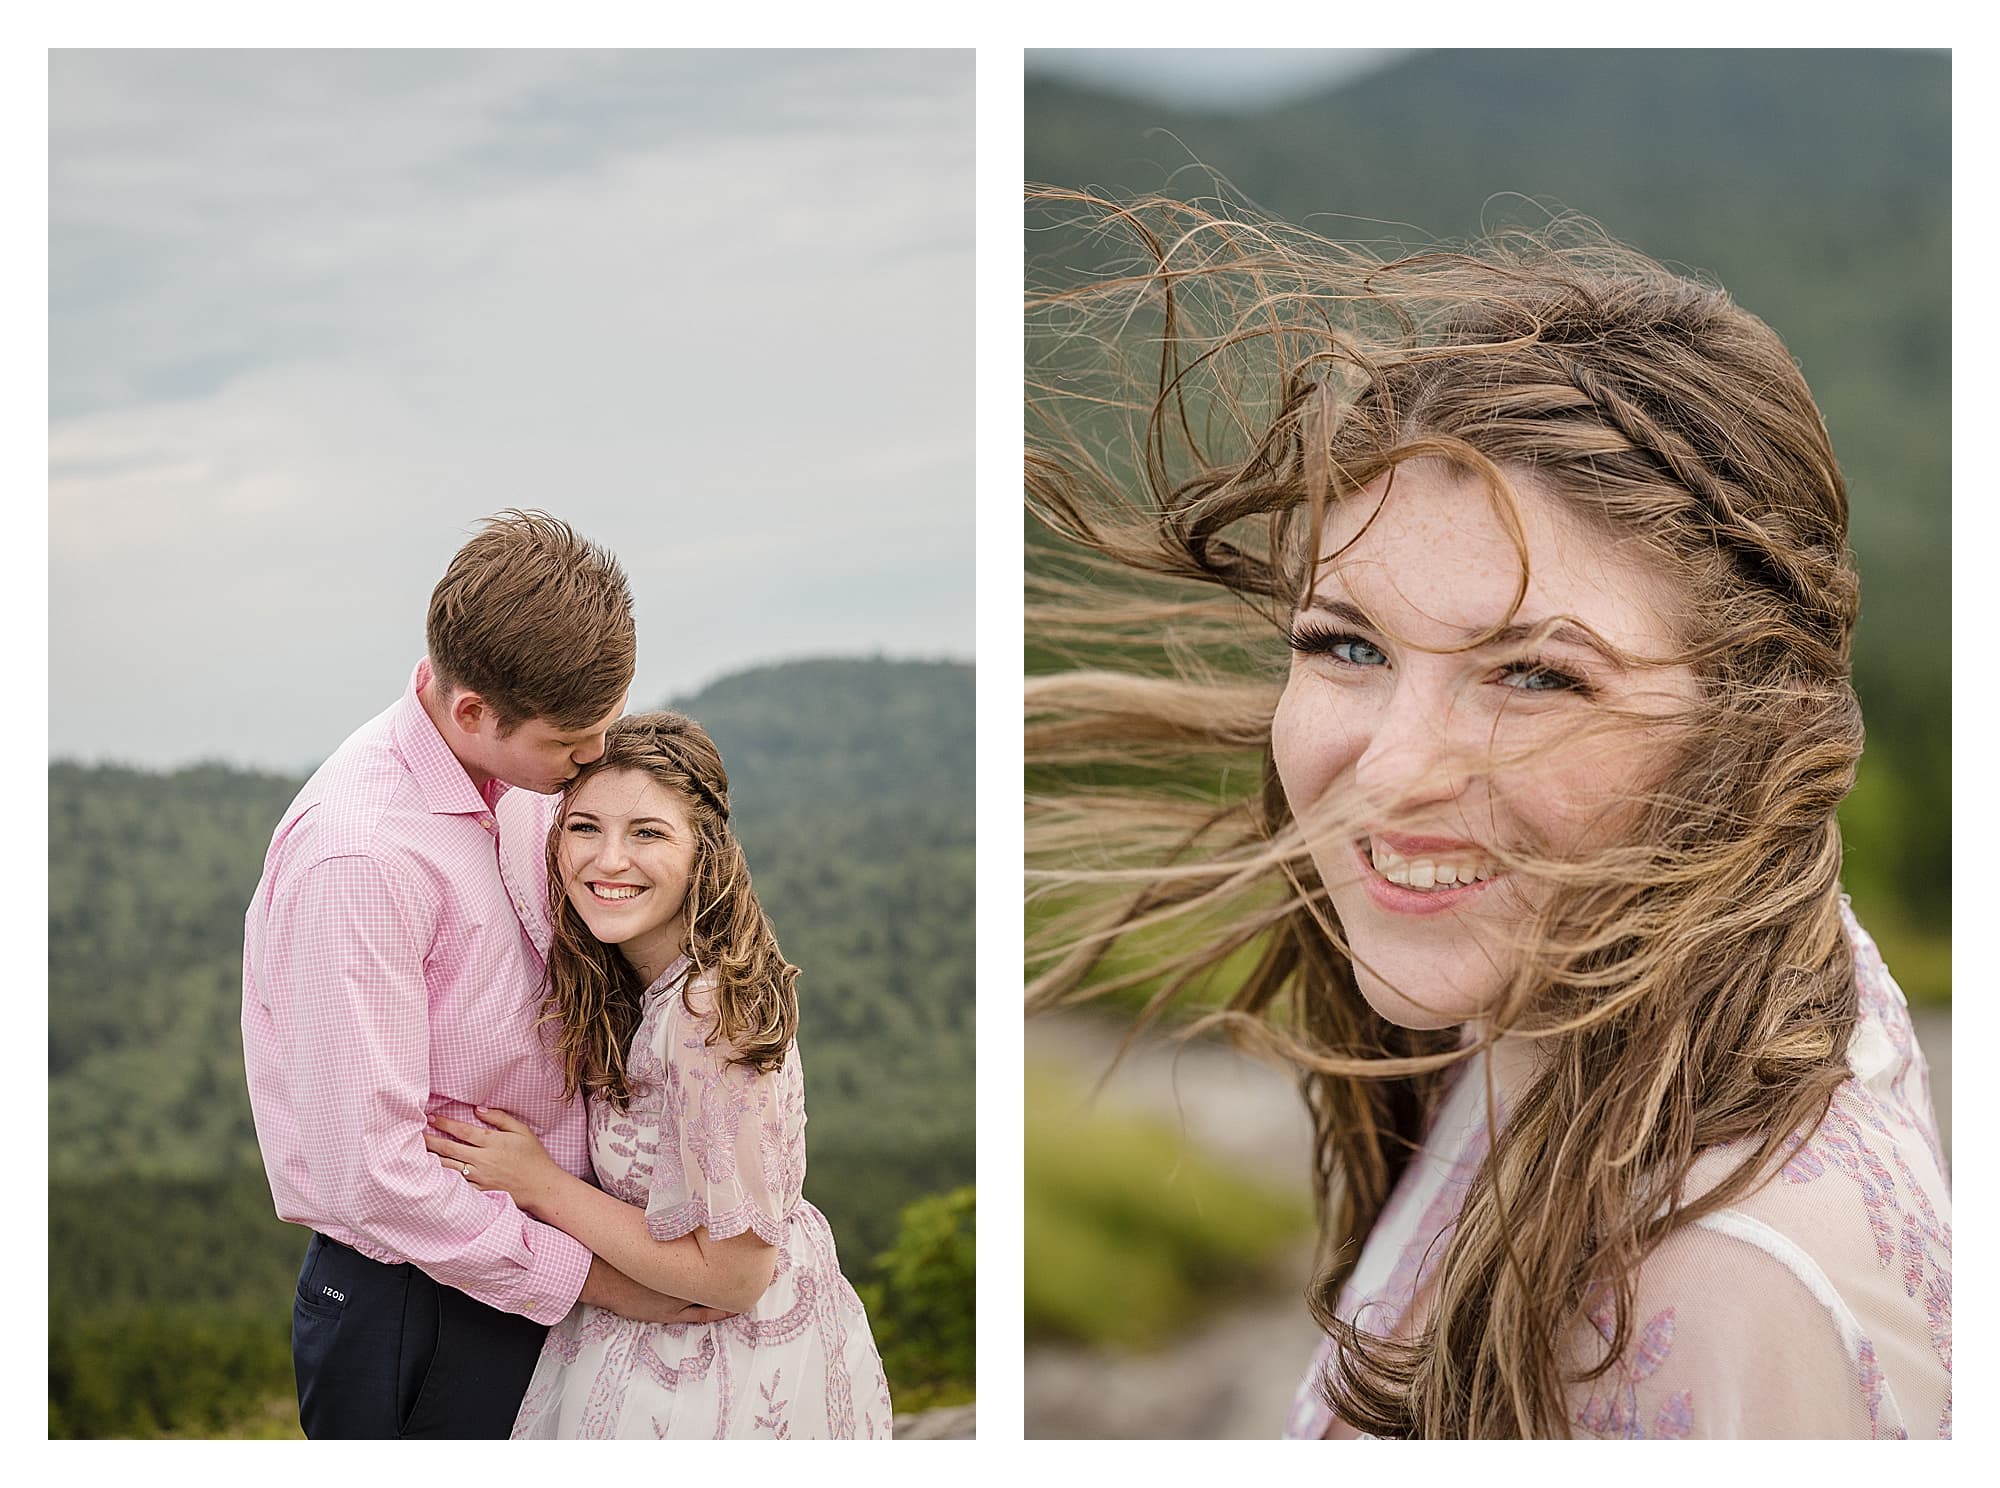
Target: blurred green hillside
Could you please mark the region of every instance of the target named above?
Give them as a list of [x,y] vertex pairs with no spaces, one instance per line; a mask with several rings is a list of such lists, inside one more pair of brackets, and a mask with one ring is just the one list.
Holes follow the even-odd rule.
[[1301,1195],[1275,1192],[1192,1148],[1177,1129],[1153,1119],[1101,1111],[1058,1072],[1030,1063],[1025,1079],[1024,1328],[1029,1342],[1064,1340],[1138,1350],[1155,1347],[1205,1312],[1271,1285],[1276,1262],[1310,1230],[1311,1210]]
[[[1030,182],[1190,197],[1231,194],[1274,216],[1391,253],[1573,210],[1658,258],[1718,282],[1783,336],[1814,389],[1850,486],[1852,539],[1865,583],[1855,671],[1871,735],[1859,782],[1843,816],[1848,848],[1845,879],[1863,916],[1913,1000],[1947,1000],[1950,986],[1950,57],[1937,52],[1622,51],[1425,52],[1304,101],[1232,112],[1175,110],[1036,76],[1030,52],[1024,165]],[[1090,246],[1031,219],[1027,245],[1030,284],[1045,285],[1091,268]]]
[[[272,830],[302,782],[208,765],[165,774],[55,762],[50,767],[50,1435],[85,1436],[295,1431],[296,1420],[267,1406],[291,1392],[290,1298],[306,1231],[275,1220],[256,1147],[244,1085],[240,1033],[242,923]],[[973,1135],[973,669],[965,664],[827,660],[784,664],[730,677],[675,703],[714,735],[731,773],[733,814],[764,904],[800,977],[801,1044],[811,1118],[806,1194],[833,1223],[847,1274],[888,1309],[874,1321],[898,1342],[890,1380],[899,1402],[970,1398]]]

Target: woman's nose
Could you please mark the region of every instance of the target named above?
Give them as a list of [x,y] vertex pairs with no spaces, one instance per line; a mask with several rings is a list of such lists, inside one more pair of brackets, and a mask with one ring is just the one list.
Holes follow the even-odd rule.
[[1385,804],[1415,805],[1453,799],[1462,786],[1463,759],[1455,759],[1452,737],[1453,708],[1451,696],[1405,682],[1398,685],[1374,721],[1373,731],[1355,765],[1355,782]]

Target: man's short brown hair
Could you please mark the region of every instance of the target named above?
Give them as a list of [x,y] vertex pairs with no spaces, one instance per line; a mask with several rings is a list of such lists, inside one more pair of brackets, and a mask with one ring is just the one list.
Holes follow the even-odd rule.
[[626,695],[635,671],[636,643],[629,584],[614,556],[544,512],[509,509],[483,523],[480,532],[460,549],[433,593],[427,620],[428,655],[441,692],[462,688],[478,694],[497,713],[504,733],[531,719],[543,719],[566,731],[599,723]]

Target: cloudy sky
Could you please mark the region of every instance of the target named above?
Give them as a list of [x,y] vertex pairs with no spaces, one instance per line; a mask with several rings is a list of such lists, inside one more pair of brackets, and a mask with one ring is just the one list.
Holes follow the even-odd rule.
[[1056,76],[1124,93],[1148,101],[1215,109],[1256,108],[1305,96],[1408,57],[1408,49],[1354,48],[1030,49],[1025,52],[1027,73]]
[[311,765],[397,696],[419,654],[429,591],[477,518],[511,505],[544,507],[620,554],[638,599],[640,706],[756,662],[820,653],[971,657],[973,646],[973,62],[965,52],[53,53],[50,62],[50,753],[164,766],[209,757],[289,770]]

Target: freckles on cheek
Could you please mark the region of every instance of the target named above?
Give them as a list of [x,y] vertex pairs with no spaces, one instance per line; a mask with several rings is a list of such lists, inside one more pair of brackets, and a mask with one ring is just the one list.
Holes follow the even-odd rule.
[[1282,696],[1272,721],[1272,750],[1279,776],[1295,815],[1316,800],[1334,780],[1351,751],[1348,732],[1337,708],[1331,706],[1324,689],[1314,687],[1310,679],[1294,679]]
[[1284,790],[1296,811],[1302,748],[1302,739],[1295,684],[1288,687],[1281,696],[1271,722],[1271,745],[1274,764]]
[[1577,853],[1619,838],[1636,821],[1636,809],[1625,809],[1633,797],[1633,780],[1607,761],[1574,762],[1565,768],[1510,772],[1494,781],[1494,793],[1515,820],[1527,828],[1529,838],[1542,848],[1560,853]]

